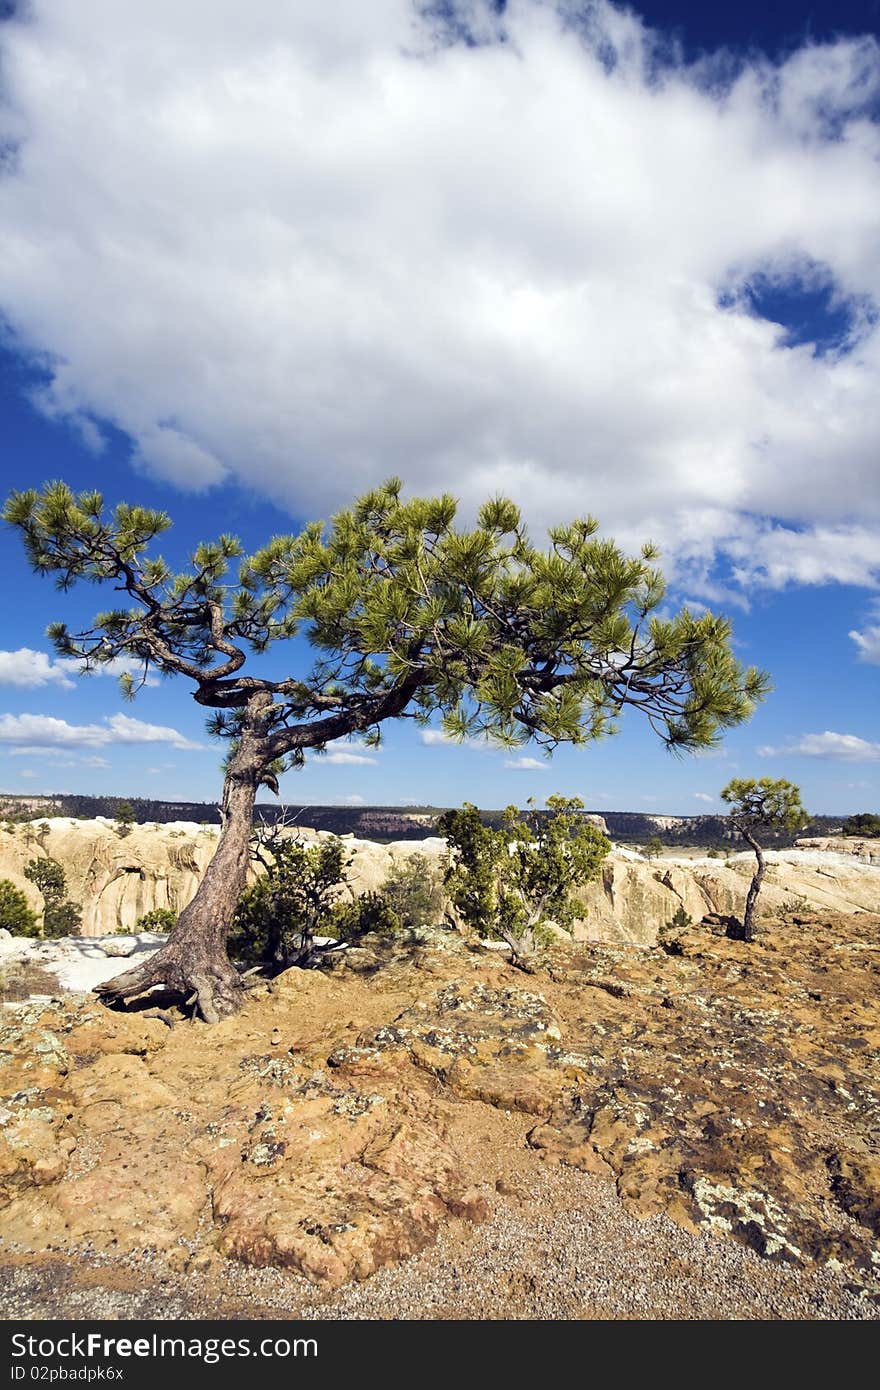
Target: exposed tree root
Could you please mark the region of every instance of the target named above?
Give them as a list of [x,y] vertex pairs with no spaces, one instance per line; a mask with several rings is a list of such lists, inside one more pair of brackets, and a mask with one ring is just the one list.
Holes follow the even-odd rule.
[[148,960],[95,987],[94,992],[108,1005],[119,1004],[160,986],[180,997],[182,1001],[195,997],[198,1015],[206,1022],[214,1023],[237,1012],[242,1007],[245,991],[241,978],[227,959],[211,960],[169,943]]

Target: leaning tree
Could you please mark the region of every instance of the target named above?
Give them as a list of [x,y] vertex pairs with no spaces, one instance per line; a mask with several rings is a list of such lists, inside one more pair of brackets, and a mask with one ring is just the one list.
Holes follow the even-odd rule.
[[[231,535],[197,546],[184,572],[176,573],[149,547],[171,524],[165,513],[123,503],[108,512],[98,492],[75,494],[60,481],[10,496],[3,515],[20,531],[35,571],[54,574],[62,590],[81,578],[116,588],[126,605],[98,615],[89,631],[73,633],[62,622],[47,629],[59,654],[80,659],[84,671],[123,656],[140,664],[141,678],[123,677],[124,692],[132,697],[151,669],[189,679],[195,701],[213,711],[208,729],[228,742],[219,845],[204,878],[165,946],[148,961],[98,987],[105,1000],[122,1000],[159,985],[197,997],[199,1013],[210,1022],[235,1010],[241,999],[241,979],[227,956],[226,940],[234,909],[246,882],[254,800],[260,784],[276,789],[278,774],[333,741],[356,735],[378,742],[383,721],[407,716],[423,722],[439,716],[451,736],[485,735],[506,745],[584,743],[611,731],[625,706],[639,710],[670,749],[697,749],[713,744],[722,728],[742,723],[768,688],[763,673],[741,667],[731,654],[729,622],[711,613],[659,616],[665,589],[652,546],[629,558],[588,517],[550,530],[548,547],[532,545],[513,502],[500,498],[485,503],[473,528],[457,528],[455,498],[401,500],[401,483],[392,479],[325,524],[316,521],[246,557]],[[303,634],[316,652],[311,668],[276,680],[246,669],[247,657]]]
[[750,942],[754,939],[756,906],[766,869],[763,851],[758,835],[763,832],[796,831],[809,823],[809,816],[802,806],[800,788],[785,779],[732,779],[721,793],[721,798],[732,807],[727,817],[756,854],[757,866],[747,894],[743,920],[731,919],[727,934],[732,938]]

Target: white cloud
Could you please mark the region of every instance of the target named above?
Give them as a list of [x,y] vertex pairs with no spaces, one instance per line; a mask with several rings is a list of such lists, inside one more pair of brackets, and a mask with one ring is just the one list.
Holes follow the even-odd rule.
[[32,751],[54,748],[102,747],[114,744],[138,744],[165,743],[182,750],[198,749],[202,746],[190,740],[171,727],[150,724],[119,713],[104,719],[103,724],[73,725],[64,720],[50,716],[27,714],[16,715],[0,714],[0,744],[26,746]]
[[783,526],[748,522],[741,524],[739,536],[729,538],[724,547],[733,560],[733,572],[737,581],[746,586],[755,584],[779,590],[790,584],[825,584],[833,581],[855,585],[875,584],[880,576],[880,532],[861,525],[833,526],[810,526],[797,530]]
[[22,688],[36,688],[51,684],[56,684],[63,688],[70,689],[74,687],[74,681],[70,679],[65,661],[54,662],[46,653],[26,648],[21,648],[15,651],[0,651],[0,684]]
[[524,756],[514,759],[505,759],[504,764],[505,768],[524,771],[535,771],[544,772],[548,771],[548,764],[532,757]]
[[365,798],[358,794],[351,794],[346,796],[341,800],[343,805],[357,806],[365,804]]
[[693,793],[694,799],[707,803],[712,803],[716,801],[716,797],[702,792]]
[[369,746],[356,738],[336,740],[330,743],[327,752],[318,755],[322,762],[341,765],[354,765],[373,766],[377,765],[377,760]]
[[850,631],[848,635],[855,642],[858,649],[858,660],[872,664],[880,664],[880,624],[868,626],[861,631]]
[[869,761],[880,759],[880,743],[871,742],[854,735],[826,731],[822,733],[805,734],[795,743],[785,746],[764,746],[757,749],[759,756],[766,757],[793,755],[847,761]]
[[[657,52],[640,20],[601,1],[582,6],[513,0],[500,20],[483,0],[457,0],[456,13],[486,40],[505,25],[509,42],[431,49],[411,0],[378,0],[358,6],[203,0],[129,7],[110,0],[31,0],[23,18],[2,25],[4,98],[0,140],[18,148],[0,187],[0,304],[21,344],[38,352],[51,377],[40,404],[93,436],[103,420],[131,435],[138,467],[195,490],[236,474],[299,515],[325,511],[391,470],[426,490],[440,477],[469,503],[499,489],[511,492],[538,523],[566,516],[580,497],[627,544],[651,535],[676,556],[687,590],[703,600],[718,590],[709,573],[718,552],[729,554],[740,584],[875,582],[880,571],[880,490],[876,487],[880,326],[867,310],[880,299],[877,168],[880,134],[867,115],[880,90],[880,48],[870,37],[802,48],[777,67],[757,56],[729,80],[709,58],[692,68]],[[753,315],[745,288],[760,277],[777,284],[825,285],[853,310],[846,352],[787,346],[781,328]]]
[[322,760],[328,763],[343,765],[361,765],[376,766],[376,759],[365,755],[341,751],[335,751],[325,755]]
[[[53,659],[45,653],[28,648],[21,648],[15,651],[0,651],[0,684],[22,688],[37,688],[50,684],[55,684],[64,689],[74,689],[76,682],[74,678],[82,672],[80,662],[70,658]],[[124,658],[117,658],[96,668],[87,674],[98,676],[119,676],[127,672],[140,680],[142,667],[138,662]],[[148,686],[156,686],[159,682],[155,676],[149,674],[143,683]]]
[[425,745],[431,747],[439,746],[453,748],[462,748],[474,750],[485,751],[493,746],[488,739],[483,737],[458,739],[441,729],[423,729],[420,734],[421,742]]

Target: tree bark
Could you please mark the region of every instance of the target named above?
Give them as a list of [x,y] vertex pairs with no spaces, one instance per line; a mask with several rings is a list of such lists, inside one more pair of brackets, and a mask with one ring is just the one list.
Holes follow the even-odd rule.
[[755,908],[762,884],[766,866],[761,846],[748,830],[742,829],[741,833],[754,851],[757,859],[757,868],[749,888],[746,900],[744,916],[742,923],[728,929],[728,937],[752,943],[755,936]]
[[181,915],[166,945],[144,963],[95,987],[104,1002],[120,1001],[161,985],[188,998],[196,993],[198,1013],[207,1022],[216,1022],[240,1009],[243,993],[241,979],[227,955],[226,942],[235,908],[246,886],[255,797],[261,768],[247,737],[229,762],[224,787],[220,837],[217,850],[193,899]]

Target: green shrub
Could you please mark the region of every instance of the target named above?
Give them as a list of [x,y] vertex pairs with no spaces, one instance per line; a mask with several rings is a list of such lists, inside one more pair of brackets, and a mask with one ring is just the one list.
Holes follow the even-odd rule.
[[0,926],[15,936],[33,937],[40,935],[39,921],[36,913],[31,910],[25,894],[8,879],[2,879],[0,883]]
[[720,859],[724,857],[724,852],[715,847],[711,847],[707,853],[707,857],[713,859]]
[[352,861],[342,840],[335,837],[308,845],[298,839],[276,837],[257,847],[257,853],[267,872],[242,895],[235,913],[228,948],[231,955],[246,963],[270,965],[280,968],[293,964],[310,965],[316,960],[315,935],[334,935],[334,908],[341,893],[346,871]]
[[692,919],[681,903],[671,918],[665,925],[664,931],[681,931],[686,929],[692,925]]
[[81,910],[79,905],[68,900],[66,894],[66,877],[62,866],[52,858],[39,858],[30,861],[25,869],[25,875],[40,891],[45,901],[41,936],[55,938],[76,934],[81,924]]
[[434,926],[442,915],[445,899],[441,873],[426,855],[420,852],[415,852],[395,865],[382,887],[381,894],[397,919],[398,928],[409,929],[425,924]]
[[514,806],[507,807],[499,830],[484,824],[476,807],[467,802],[461,810],[446,812],[438,822],[439,832],[447,838],[451,861],[444,880],[453,904],[466,925],[480,935],[507,942],[513,963],[520,963],[551,938],[550,924],[570,931],[585,909],[573,896],[574,889],[599,877],[602,860],[610,849],[610,842],[583,814],[583,802],[554,795],[547,800],[548,813],[531,809],[525,815]]
[[371,932],[388,938],[399,934],[402,924],[400,918],[384,893],[370,890],[353,901],[338,904],[333,911],[332,920],[333,934],[341,940],[350,941]]
[[658,835],[654,835],[648,841],[643,848],[642,853],[645,858],[652,860],[660,856],[663,852],[664,848],[664,844],[662,840]]
[[135,924],[134,931],[139,932],[171,933],[177,924],[178,914],[170,908],[155,908],[138,918]]
[[808,899],[802,895],[796,895],[783,901],[778,910],[768,909],[766,916],[773,916],[780,915],[784,916],[795,913],[801,914],[812,913],[815,909]]

